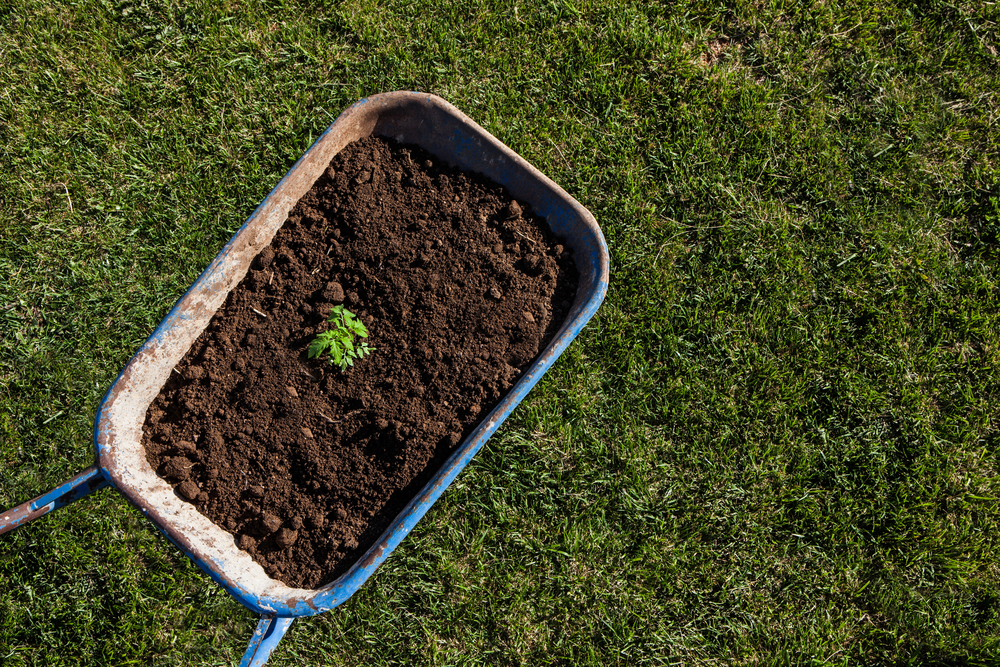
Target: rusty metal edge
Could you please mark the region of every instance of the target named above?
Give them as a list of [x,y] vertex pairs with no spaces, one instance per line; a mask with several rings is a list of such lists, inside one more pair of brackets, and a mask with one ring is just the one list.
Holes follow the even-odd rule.
[[110,484],[103,476],[99,468],[95,465],[81,472],[54,489],[33,499],[6,511],[0,515],[0,535],[7,533],[28,522],[32,521],[80,499]]

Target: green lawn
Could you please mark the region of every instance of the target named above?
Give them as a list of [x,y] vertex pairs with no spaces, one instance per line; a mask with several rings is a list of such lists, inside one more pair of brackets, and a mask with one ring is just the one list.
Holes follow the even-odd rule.
[[[1000,4],[985,2],[848,2],[623,3],[582,1],[462,2],[87,0],[60,2],[0,0],[0,507],[24,502],[93,463],[92,422],[100,398],[145,337],[296,159],[347,105],[371,93],[410,88],[442,95],[555,180],[597,215],[612,254],[612,286],[599,314],[411,535],[354,598],[335,611],[294,623],[271,665],[960,665],[1000,663]],[[0,665],[229,665],[238,662],[256,619],[208,580],[115,492],[106,491],[0,538]]]

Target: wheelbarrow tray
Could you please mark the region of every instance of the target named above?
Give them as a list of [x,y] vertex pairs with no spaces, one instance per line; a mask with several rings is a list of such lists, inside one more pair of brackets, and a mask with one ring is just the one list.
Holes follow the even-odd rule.
[[[593,215],[562,189],[453,106],[436,96],[411,92],[393,92],[362,99],[344,112],[293,166],[162,321],[122,371],[103,400],[96,415],[94,436],[99,468],[106,479],[147,516],[160,531],[242,604],[262,615],[282,617],[306,616],[332,609],[350,597],[409,532],[598,309],[606,292],[609,269],[607,246]],[[179,497],[149,465],[141,439],[147,410],[177,365],[237,284],[243,279],[257,253],[269,244],[291,210],[324,171],[333,157],[351,141],[373,135],[420,146],[440,159],[463,170],[479,172],[506,187],[514,198],[529,204],[574,253],[580,279],[572,308],[556,335],[497,406],[478,425],[389,526],[374,545],[337,580],[316,589],[293,588],[268,576],[260,565],[235,545],[234,537]]]

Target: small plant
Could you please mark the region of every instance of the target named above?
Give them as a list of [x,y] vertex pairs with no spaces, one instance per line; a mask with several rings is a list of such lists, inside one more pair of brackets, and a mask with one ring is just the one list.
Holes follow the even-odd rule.
[[334,324],[333,328],[317,335],[308,348],[308,358],[315,358],[327,353],[330,364],[338,367],[343,371],[354,364],[354,360],[376,351],[365,343],[356,344],[356,337],[367,338],[368,332],[365,326],[356,316],[341,305],[332,307],[327,321]]

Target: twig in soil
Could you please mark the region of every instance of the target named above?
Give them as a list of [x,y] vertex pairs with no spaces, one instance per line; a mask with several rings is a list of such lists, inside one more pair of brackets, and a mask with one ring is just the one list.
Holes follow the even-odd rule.
[[331,418],[326,415],[322,412],[318,410],[317,409],[317,414],[329,423],[338,423]]
[[361,412],[370,411],[366,408],[361,408],[348,413],[340,419],[335,421],[331,421],[330,423],[338,424],[348,419],[354,415]]
[[309,377],[314,380],[318,379],[306,370],[304,369],[300,369],[300,372],[308,377]]
[[272,285],[271,284],[273,280],[274,271],[270,272],[269,278],[268,285]]
[[535,242],[531,239],[522,233],[518,231],[515,231],[516,234],[520,236],[526,240],[533,246],[535,245]]
[[253,307],[249,308],[257,314],[265,318],[267,317],[266,313],[263,312]]

